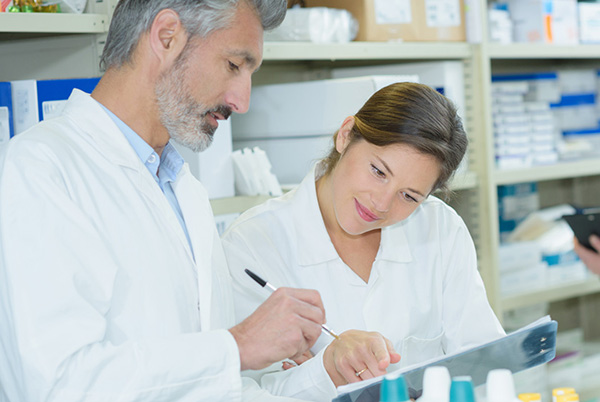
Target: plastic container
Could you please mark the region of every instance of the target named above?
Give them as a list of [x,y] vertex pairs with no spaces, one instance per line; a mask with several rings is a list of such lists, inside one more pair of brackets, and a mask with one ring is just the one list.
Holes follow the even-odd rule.
[[541,402],[541,394],[539,393],[522,393],[518,395],[518,399],[523,402]]
[[514,382],[511,371],[507,369],[496,369],[488,372],[486,381],[487,399],[488,402],[515,402],[520,401],[516,397]]
[[410,400],[406,383],[404,377],[400,375],[385,375],[380,387],[380,402],[406,402]]
[[448,369],[443,366],[432,366],[425,369],[423,383],[423,393],[417,401],[420,402],[449,402],[449,395],[451,379]]
[[474,390],[471,377],[469,376],[459,376],[453,378],[450,388],[450,393],[449,402],[475,402]]

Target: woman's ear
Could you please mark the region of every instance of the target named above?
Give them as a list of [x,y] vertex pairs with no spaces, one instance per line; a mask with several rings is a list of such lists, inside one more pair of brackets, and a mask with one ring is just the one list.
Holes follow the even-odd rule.
[[342,154],[347,147],[351,141],[351,137],[350,135],[351,131],[355,124],[355,120],[354,116],[350,116],[345,119],[337,133],[335,146],[337,151]]

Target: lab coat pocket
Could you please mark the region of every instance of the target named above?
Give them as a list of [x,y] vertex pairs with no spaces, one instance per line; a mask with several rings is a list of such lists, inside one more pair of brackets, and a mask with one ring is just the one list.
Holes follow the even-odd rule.
[[400,354],[401,356],[400,366],[404,367],[429,360],[433,358],[439,357],[444,354],[442,343],[444,332],[443,330],[439,335],[433,338],[427,339],[410,336],[403,340]]

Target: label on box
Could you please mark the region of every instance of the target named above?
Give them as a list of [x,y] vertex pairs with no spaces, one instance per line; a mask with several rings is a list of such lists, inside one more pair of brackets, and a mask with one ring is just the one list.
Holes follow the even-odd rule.
[[411,5],[410,0],[375,0],[374,6],[375,8],[376,24],[406,24],[411,23],[412,19]]
[[426,18],[427,26],[432,27],[445,27],[460,26],[461,20],[460,4],[459,0],[425,0],[426,10]]
[[600,3],[578,3],[579,12],[578,14],[579,18],[580,38],[581,42],[586,43],[600,43]]
[[0,144],[7,143],[10,138],[9,114],[9,108],[4,106],[5,107],[0,107]]
[[42,119],[45,120],[52,118],[57,117],[61,114],[67,104],[67,100],[58,100],[54,101],[44,101],[42,104]]

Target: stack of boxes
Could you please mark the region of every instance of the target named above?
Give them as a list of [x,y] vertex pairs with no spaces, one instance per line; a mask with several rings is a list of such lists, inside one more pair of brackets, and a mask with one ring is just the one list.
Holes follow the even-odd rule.
[[[600,43],[600,2],[591,0],[500,0],[489,3],[488,13],[491,42],[511,43],[506,41],[510,37],[505,34],[507,25],[505,18],[509,15],[512,31],[510,41],[529,43],[539,43],[569,45],[596,43]],[[497,39],[500,35],[502,40]]]
[[535,74],[496,76],[492,77],[492,111],[494,126],[496,165],[500,169],[525,168],[535,165],[556,163],[558,159],[556,130],[550,107],[551,102],[559,99],[558,81],[555,73],[541,73]]
[[558,130],[562,133],[563,141],[560,148],[562,160],[596,155],[600,141],[600,126],[598,122],[597,96],[596,71],[591,69],[583,70],[563,70],[558,73],[560,94],[560,100],[551,106]]
[[508,5],[504,3],[494,2],[489,5],[488,9],[489,29],[489,41],[492,42],[504,44],[509,44],[513,42],[513,25],[508,8]]

